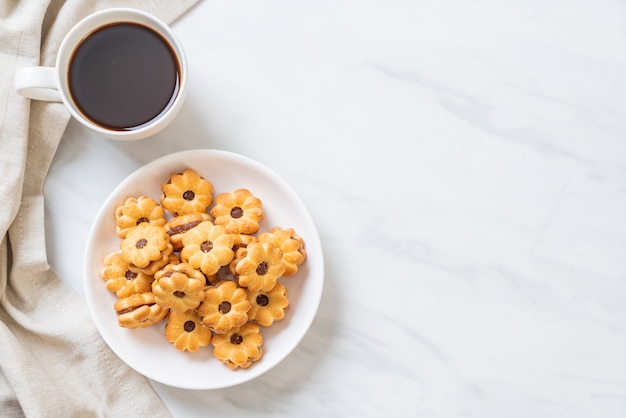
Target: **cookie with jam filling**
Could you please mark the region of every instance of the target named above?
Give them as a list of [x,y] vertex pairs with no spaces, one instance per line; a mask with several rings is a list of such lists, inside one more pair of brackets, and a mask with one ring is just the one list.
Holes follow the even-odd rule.
[[129,268],[129,264],[123,260],[121,253],[112,253],[105,256],[103,262],[104,266],[101,272],[101,276],[105,282],[105,288],[110,291],[116,293],[118,298],[124,298],[136,293],[150,292],[152,288],[153,276],[140,272],[134,272]]
[[203,301],[197,309],[202,319],[203,324],[217,334],[222,334],[234,328],[242,325],[248,321],[248,317],[247,313],[250,309],[251,305],[248,299],[246,290],[237,286],[235,282],[229,280],[225,280],[206,288]]
[[211,331],[203,325],[199,314],[194,310],[190,310],[185,312],[170,311],[165,328],[165,338],[170,342],[180,351],[187,352],[196,352],[200,347],[209,346],[212,336]]
[[263,353],[262,349],[263,339],[259,326],[251,322],[248,322],[238,328],[232,328],[228,333],[214,335],[212,342],[215,357],[226,365],[231,369],[248,368],[254,363],[258,361],[262,358]]
[[154,296],[152,292],[143,292],[145,293],[134,294],[128,297],[120,299],[113,305],[117,315],[119,326],[126,328],[134,328],[147,327],[156,324],[165,318],[170,310],[157,304]]
[[211,216],[205,212],[193,212],[191,213],[177,216],[169,220],[169,222],[165,225],[165,229],[169,236],[174,249],[174,251],[179,251],[183,248],[182,238],[186,233],[197,226],[202,222],[207,221],[211,221]]
[[283,258],[282,258],[286,268],[283,276],[291,276],[297,273],[298,267],[306,260],[306,253],[303,239],[297,235],[293,228],[289,228],[273,227],[270,231],[259,234],[258,241],[262,243],[268,242],[272,242],[274,246],[282,250]]
[[271,242],[261,243],[255,242],[247,245],[245,257],[241,258],[235,267],[235,276],[240,286],[245,287],[250,291],[261,291],[265,292],[270,290],[275,286],[277,279],[281,277],[285,271],[285,264],[282,259],[283,256],[282,251]]
[[161,205],[176,216],[197,212],[206,212],[208,207],[213,203],[213,186],[211,182],[201,176],[194,169],[186,169],[181,172],[171,174],[169,180],[161,185],[162,195],[160,199]]
[[218,225],[214,225],[209,221],[203,221],[184,235],[182,239],[183,247],[180,253],[181,260],[190,264],[196,269],[201,270],[207,277],[211,277],[219,271],[220,267],[228,265],[233,257],[233,238],[231,234],[226,233],[223,226]]
[[[149,271],[143,271],[148,274],[154,274],[158,269],[166,264],[173,249],[168,235],[162,227],[151,225],[148,223],[141,223],[131,230],[130,230],[120,244],[121,253],[123,260],[129,263],[130,267],[135,267],[138,269],[149,269]],[[155,262],[157,267],[152,272]]]
[[241,188],[229,193],[222,193],[215,198],[216,203],[210,212],[213,217],[215,225],[223,225],[227,232],[235,234],[251,234],[256,233],[259,229],[259,223],[264,217],[261,200],[253,195],[248,189]]
[[204,289],[206,281],[205,277],[202,273],[186,263],[181,263],[177,264],[169,264],[155,274],[152,286],[152,291],[155,297],[156,303],[175,312],[185,312],[197,308],[204,299]]
[[164,208],[152,198],[145,196],[139,197],[128,197],[123,204],[117,207],[115,211],[116,228],[116,232],[119,237],[123,239],[129,231],[141,223],[145,222],[155,226],[164,226],[166,223]]
[[266,292],[257,291],[257,292],[248,291],[248,299],[251,304],[251,308],[248,312],[249,321],[253,321],[262,326],[268,327],[274,323],[283,319],[289,306],[289,301],[287,295],[287,290],[283,284],[277,282],[275,286],[270,290]]

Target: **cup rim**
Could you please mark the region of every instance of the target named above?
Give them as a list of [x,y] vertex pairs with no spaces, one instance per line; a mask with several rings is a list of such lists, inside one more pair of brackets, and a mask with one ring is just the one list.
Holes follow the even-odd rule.
[[[100,10],[85,17],[73,26],[63,39],[57,53],[55,71],[59,93],[63,102],[73,117],[86,127],[104,136],[114,139],[141,139],[151,135],[164,128],[178,112],[186,96],[188,72],[186,56],[182,44],[170,27],[156,16],[139,9],[123,7],[114,7]],[[83,115],[74,101],[69,91],[68,71],[72,55],[78,46],[85,37],[103,27],[114,22],[128,22],[142,24],[157,32],[169,43],[177,58],[180,66],[180,78],[178,92],[173,102],[167,111],[153,123],[148,123],[144,126],[130,130],[118,130],[108,129],[94,123]]]

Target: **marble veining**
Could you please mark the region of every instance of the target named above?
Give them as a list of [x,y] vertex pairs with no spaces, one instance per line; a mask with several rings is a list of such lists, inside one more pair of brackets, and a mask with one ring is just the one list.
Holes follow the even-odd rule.
[[207,148],[230,150],[258,160],[287,180],[308,208],[321,236],[325,260],[325,288],[318,314],[303,341],[283,362],[259,378],[236,387],[212,391],[189,391],[152,383],[175,417],[225,416],[438,417],[625,417],[626,413],[626,47],[625,3],[615,0],[575,3],[564,1],[421,1],[221,2],[205,0],[172,26],[186,48],[191,77],[188,100],[175,122],[152,139],[125,144],[99,138],[71,122],[56,155],[45,186],[48,255],[50,264],[82,295],[81,259],[91,222],[108,193],[131,172],[157,157],[184,149]]

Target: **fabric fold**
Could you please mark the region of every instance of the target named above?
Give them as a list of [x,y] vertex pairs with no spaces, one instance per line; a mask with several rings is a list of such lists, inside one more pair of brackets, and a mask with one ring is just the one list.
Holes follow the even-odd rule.
[[0,248],[0,416],[58,417],[63,416],[144,416],[157,417],[171,416],[146,379],[123,363],[104,343],[90,317],[84,300],[49,267],[46,257],[43,188],[47,172],[70,116],[61,103],[30,102],[14,92],[13,75],[18,67],[33,65],[54,65],[56,52],[65,34],[78,21],[92,12],[109,7],[134,7],[154,14],[170,24],[198,0],[109,1],[81,0],[4,0],[0,7],[0,164],[3,180],[0,184],[0,198],[3,203],[0,220],[3,235]]

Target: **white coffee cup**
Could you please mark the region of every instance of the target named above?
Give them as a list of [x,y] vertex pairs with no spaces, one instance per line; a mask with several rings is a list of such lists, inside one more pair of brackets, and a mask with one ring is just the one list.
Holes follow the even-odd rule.
[[[103,10],[88,16],[75,25],[64,38],[58,50],[55,67],[40,66],[20,68],[15,72],[15,87],[17,92],[27,98],[46,101],[63,102],[73,117],[86,127],[106,137],[121,140],[135,140],[145,138],[158,132],[171,122],[182,106],[186,94],[188,73],[186,59],[183,47],[170,28],[156,17],[139,10],[127,8],[113,8]],[[117,56],[119,50],[124,50],[125,56]]]

